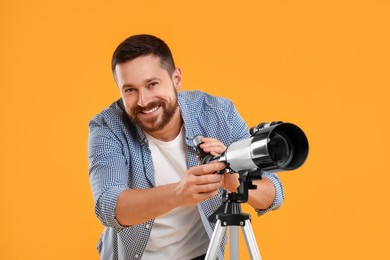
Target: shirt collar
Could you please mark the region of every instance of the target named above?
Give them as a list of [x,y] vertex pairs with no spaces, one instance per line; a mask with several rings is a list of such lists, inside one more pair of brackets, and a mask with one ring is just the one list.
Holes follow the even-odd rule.
[[194,137],[193,128],[193,121],[188,108],[187,104],[182,95],[181,92],[178,92],[178,102],[180,110],[181,116],[182,116],[185,133],[185,137],[187,145],[192,146],[193,146],[192,141]]

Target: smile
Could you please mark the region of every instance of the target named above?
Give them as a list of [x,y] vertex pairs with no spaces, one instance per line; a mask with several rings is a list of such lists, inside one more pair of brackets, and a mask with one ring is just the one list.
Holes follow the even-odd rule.
[[155,107],[149,110],[145,110],[141,111],[140,112],[144,114],[148,114],[152,113],[156,111],[160,108],[160,106],[156,106],[158,107]]

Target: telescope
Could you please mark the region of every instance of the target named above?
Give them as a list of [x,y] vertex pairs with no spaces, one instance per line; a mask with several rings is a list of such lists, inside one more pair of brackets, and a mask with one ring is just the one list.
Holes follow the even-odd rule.
[[250,129],[251,137],[231,143],[224,152],[219,156],[215,156],[204,152],[200,147],[202,136],[196,136],[193,140],[194,146],[202,164],[209,163],[213,161],[223,162],[226,166],[227,172],[235,172],[239,173],[244,171],[255,172],[259,170],[276,173],[277,172],[297,169],[304,163],[307,157],[309,148],[308,141],[304,132],[297,126],[291,123],[285,123],[281,121],[276,121],[268,123],[262,123]]
[[[239,184],[236,192],[227,193],[225,189],[222,196],[222,205],[208,218],[210,222],[216,223],[210,243],[206,255],[205,260],[211,260],[215,259],[227,227],[241,226],[251,259],[257,260],[261,260],[261,256],[251,226],[249,214],[242,213],[240,203],[248,202],[248,190],[257,188],[251,181],[262,179],[262,171],[272,172],[289,171],[299,168],[305,161],[307,157],[309,148],[308,141],[303,131],[297,126],[291,123],[285,123],[281,121],[276,121],[268,123],[262,123],[250,129],[250,137],[231,143],[220,156],[214,156],[209,153],[205,153],[200,147],[203,136],[196,136],[193,140],[193,144],[202,165],[215,161],[222,162],[226,165],[225,169],[217,173],[222,174],[226,171],[230,173],[239,173]],[[231,259],[238,259],[238,230],[234,229],[230,230],[231,234],[230,239]]]

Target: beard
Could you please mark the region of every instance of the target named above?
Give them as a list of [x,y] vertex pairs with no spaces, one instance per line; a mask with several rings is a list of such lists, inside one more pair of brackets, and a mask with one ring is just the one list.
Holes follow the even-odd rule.
[[[171,120],[178,108],[177,94],[175,91],[175,99],[173,103],[169,103],[168,101],[164,100],[160,100],[151,102],[145,107],[137,106],[131,109],[131,113],[130,117],[134,123],[135,123],[145,132],[149,133],[163,129]],[[159,107],[159,109],[162,109],[162,115],[146,119],[139,116],[143,111],[151,110],[156,107]]]

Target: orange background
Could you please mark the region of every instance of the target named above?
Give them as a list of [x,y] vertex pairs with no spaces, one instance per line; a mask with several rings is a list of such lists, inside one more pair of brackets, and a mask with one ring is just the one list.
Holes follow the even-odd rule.
[[[279,174],[285,186],[286,201],[281,209],[258,219],[249,207],[244,207],[253,217],[253,227],[263,259],[390,259],[389,246],[390,219],[389,200],[389,136],[390,6],[389,1],[254,1],[85,1],[3,0],[0,4],[0,123],[0,259],[99,259],[95,247],[103,228],[93,213],[93,202],[88,177],[87,148],[88,123],[90,118],[119,97],[110,70],[110,58],[117,44],[129,35],[140,33],[151,33],[163,38],[171,47],[178,65],[183,69],[184,89],[199,89],[232,99],[250,127],[264,121],[281,120],[297,124],[306,132],[310,143],[310,153],[307,163],[295,172]],[[243,260],[248,255],[242,250]]]

